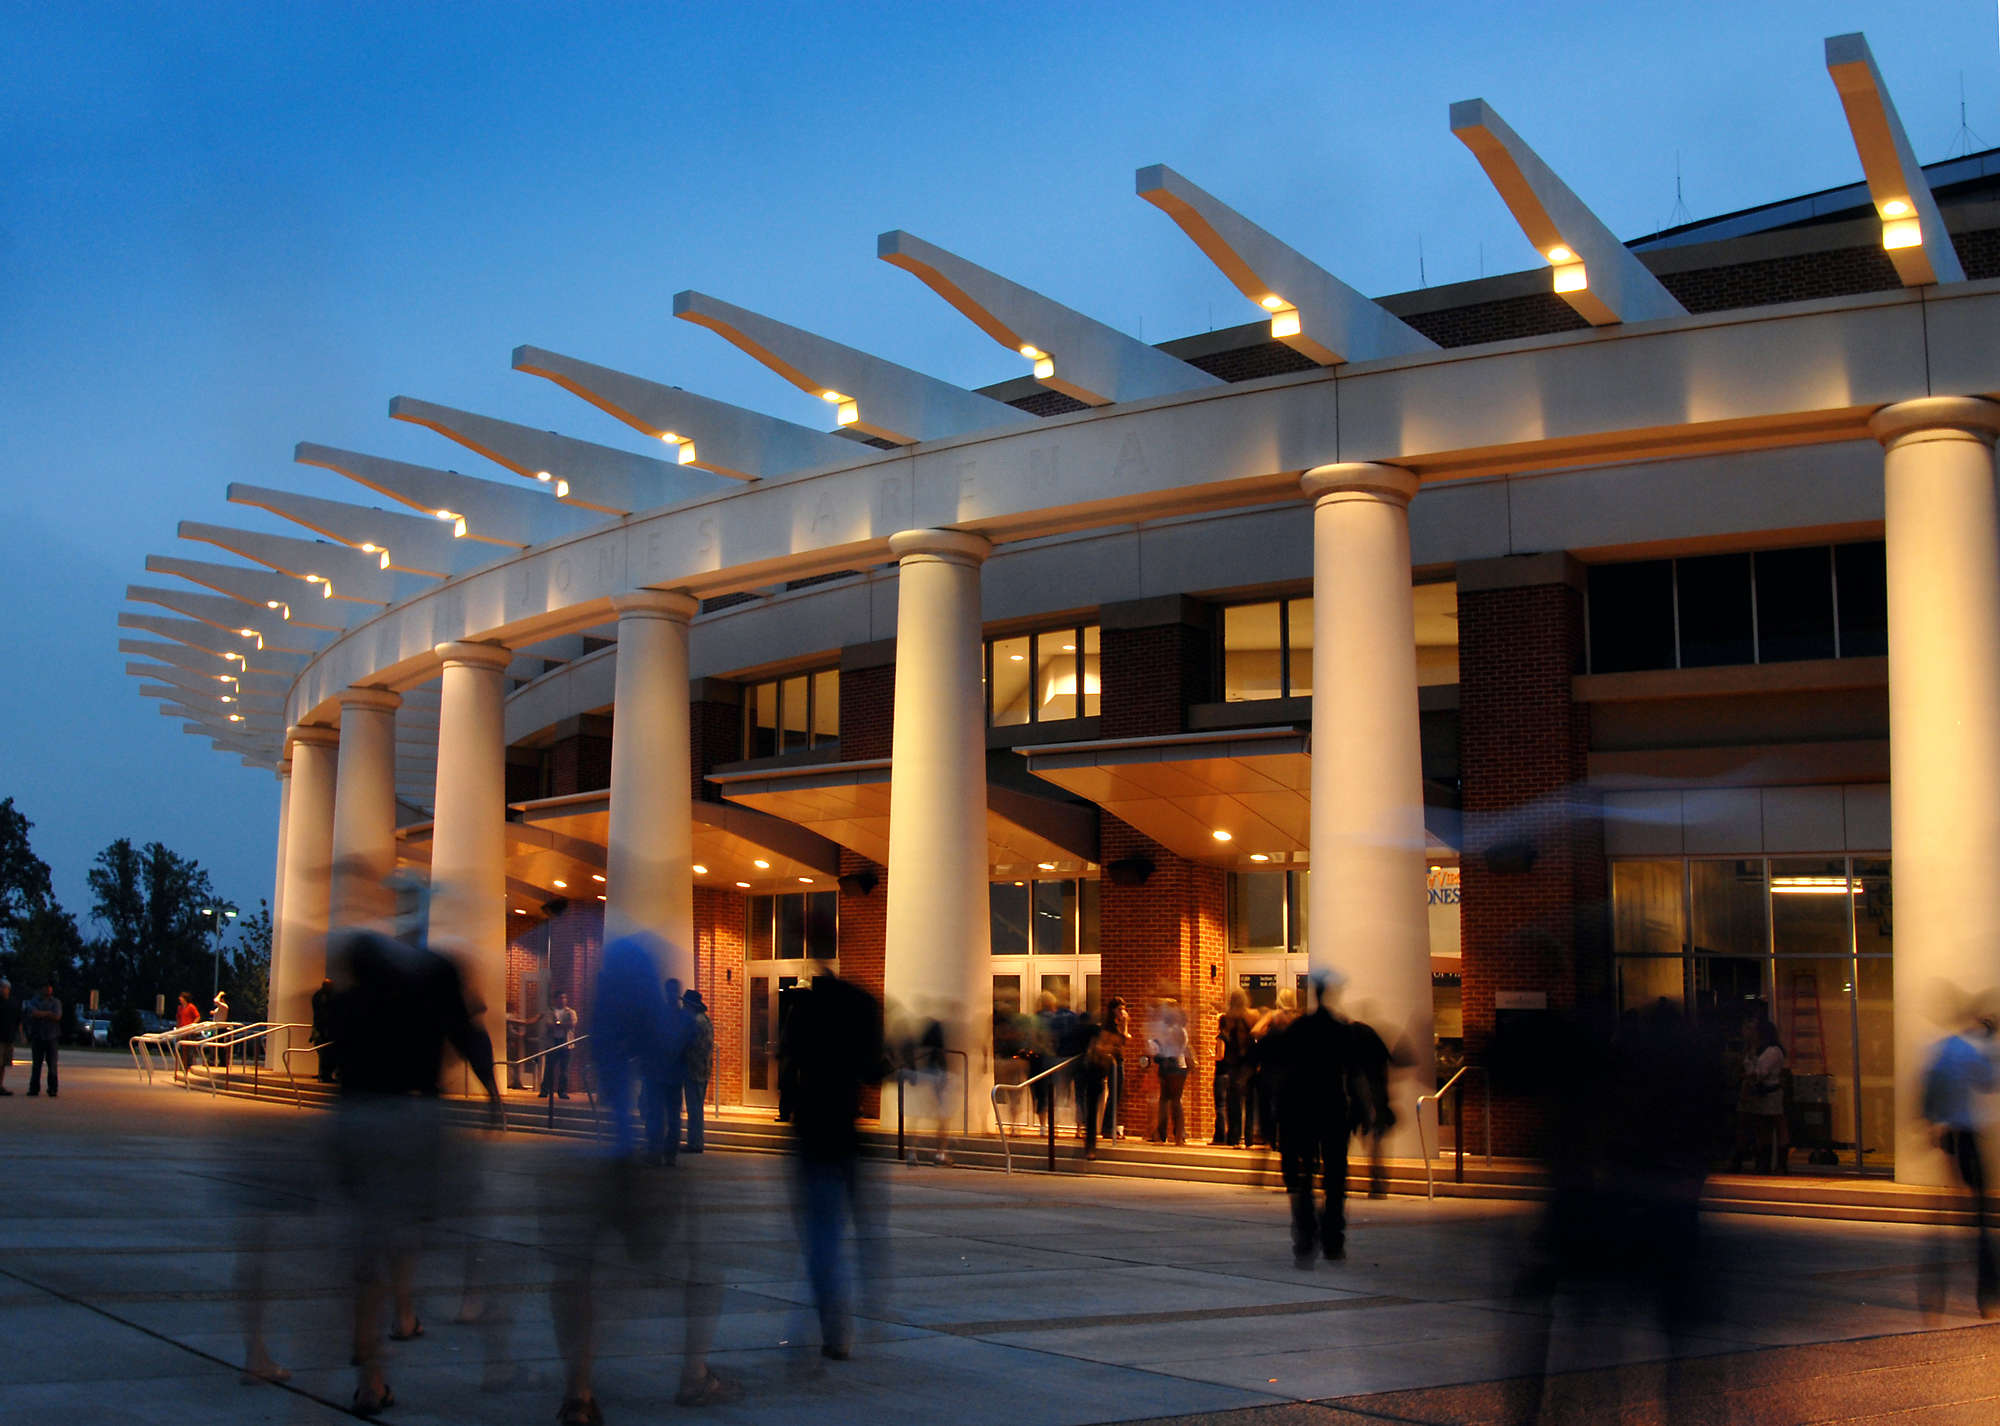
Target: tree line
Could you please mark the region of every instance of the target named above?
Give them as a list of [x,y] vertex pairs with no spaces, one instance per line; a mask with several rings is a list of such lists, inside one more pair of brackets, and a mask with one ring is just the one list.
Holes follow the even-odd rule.
[[29,835],[33,825],[8,798],[0,801],[0,973],[14,984],[16,997],[38,993],[43,984],[55,984],[69,1017],[96,991],[102,1011],[152,1011],[161,995],[171,1007],[178,992],[187,990],[206,1011],[217,978],[239,1022],[264,1019],[271,941],[270,909],[262,899],[250,915],[218,894],[206,870],[157,841],[139,846],[123,837],[101,850],[87,874],[95,934],[87,939],[74,916],[56,899],[49,866],[33,853]]

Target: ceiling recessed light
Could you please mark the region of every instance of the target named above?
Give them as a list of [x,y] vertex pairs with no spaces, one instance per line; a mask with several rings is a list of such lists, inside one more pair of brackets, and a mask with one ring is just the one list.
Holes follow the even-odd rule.
[[1054,871],[1057,867],[1057,863],[1053,862],[1042,862],[1038,864],[1038,868],[1045,871]]
[[747,889],[752,885],[747,881],[738,880],[735,884],[738,888]]
[[601,893],[595,898],[601,902],[607,901],[607,897]]
[[567,882],[559,879],[554,879],[551,884],[558,889],[567,889]]
[[693,864],[691,869],[694,874],[699,875],[706,875],[709,869],[705,865],[699,864]]
[[598,883],[605,883],[606,877],[602,874],[592,873],[592,880]]
[[771,865],[769,861],[761,858],[753,859],[753,865],[760,870],[769,870]]
[[1227,830],[1221,829],[1216,829],[1211,832],[1212,837],[1215,841],[1225,843],[1233,840],[1233,834]]
[[1258,853],[1250,854],[1250,860],[1254,862],[1268,862],[1270,859],[1268,854]]
[[797,878],[800,883],[808,885],[814,884],[814,879],[810,877],[802,876]]

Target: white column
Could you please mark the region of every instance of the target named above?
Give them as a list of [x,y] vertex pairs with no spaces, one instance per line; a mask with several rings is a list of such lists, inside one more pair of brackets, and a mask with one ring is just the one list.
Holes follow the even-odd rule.
[[[283,919],[291,780],[291,758],[288,744],[277,768],[280,796],[275,855],[275,875],[270,907],[270,939],[265,1020],[277,1020],[271,1012],[276,1003],[275,992],[279,982]],[[290,1040],[282,1039],[265,1044],[266,1067],[279,1068],[279,1053]]]
[[1373,1025],[1391,1046],[1406,1045],[1416,1054],[1415,1078],[1398,1081],[1398,1127],[1391,1136],[1390,1153],[1416,1153],[1414,1097],[1433,1087],[1433,1018],[1426,905],[1422,780],[1408,512],[1419,479],[1400,467],[1348,462],[1307,471],[1302,486],[1314,502],[1314,621],[1310,839],[1309,966],[1346,977],[1339,1008]]
[[284,837],[282,911],[277,927],[268,1018],[277,1023],[310,1023],[310,998],[325,975],[325,942],[329,923],[333,825],[338,739],[335,729],[301,724],[288,731],[291,765]]
[[505,745],[503,721],[504,671],[513,657],[507,648],[487,643],[453,642],[436,647],[443,662],[432,851],[429,938],[434,947],[458,958],[469,1001],[483,1017],[488,1034],[504,1023],[506,974],[505,825]]
[[654,934],[666,944],[660,974],[694,986],[689,668],[689,626],[699,602],[684,593],[644,590],[614,598],[619,617],[611,762],[605,940],[638,932]]
[[1870,428],[1886,447],[1885,464],[1892,841],[1896,940],[1893,970],[1897,1180],[1905,1183],[1948,1183],[1947,1163],[1929,1143],[1920,1109],[1921,1075],[1932,1045],[1950,1028],[1938,1021],[1941,985],[1982,993],[2000,984],[2000,880],[1991,873],[1992,848],[2000,844],[2000,509],[1996,509],[1994,443],[2000,427],[2000,403],[1945,396],[1889,406],[1874,417]]
[[349,687],[340,695],[341,723],[333,826],[331,924],[337,928],[383,921],[393,910],[393,898],[384,884],[396,867],[395,712],[402,699],[384,688]]
[[984,1121],[991,1082],[991,970],[979,567],[992,547],[983,537],[949,530],[916,530],[894,534],[888,544],[900,562],[884,976],[885,998],[909,1013],[935,1014],[946,1023],[950,1046],[968,1053],[975,1129]]

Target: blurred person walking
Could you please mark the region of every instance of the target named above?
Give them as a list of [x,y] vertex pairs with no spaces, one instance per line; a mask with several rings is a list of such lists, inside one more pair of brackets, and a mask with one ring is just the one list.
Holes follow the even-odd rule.
[[310,1001],[311,1020],[308,1043],[318,1048],[316,1077],[319,1082],[330,1083],[335,1079],[335,1051],[331,1046],[328,1025],[329,1008],[333,995],[333,982],[324,978],[321,985],[313,994]]
[[63,1009],[61,1001],[55,997],[53,984],[45,984],[40,996],[26,1002],[23,1011],[31,1056],[31,1072],[27,1097],[40,1096],[44,1065],[47,1071],[48,1097],[57,1098],[59,1046]]
[[703,1153],[705,1146],[705,1099],[713,1071],[714,1049],[714,1029],[699,989],[689,988],[682,996],[688,1031],[683,1062],[683,1095],[686,1112],[686,1151],[695,1154]]
[[741,1388],[714,1373],[708,1363],[723,1290],[703,1228],[705,1181],[694,1164],[668,1168],[653,1149],[664,1136],[665,1083],[670,1066],[685,1058],[687,1021],[667,1000],[657,970],[667,950],[655,937],[626,936],[607,946],[595,988],[589,1051],[606,1125],[598,1137],[547,1170],[542,1190],[544,1237],[555,1269],[550,1291],[558,1347],[566,1367],[564,1397],[556,1418],[566,1426],[594,1426],[605,1419],[594,1389],[599,1267],[616,1251],[626,1263],[679,1284],[683,1335],[677,1405],[718,1405],[740,1398]]
[[1239,986],[1231,992],[1226,1012],[1219,1019],[1215,1076],[1218,1089],[1217,1141],[1230,1146],[1246,1146],[1250,1138],[1250,1127],[1246,1121],[1246,1101],[1250,1085],[1252,1052],[1254,1044],[1254,1022],[1249,1012],[1248,993]]
[[1786,1056],[1774,1025],[1761,1017],[1751,1031],[1752,1045],[1742,1058],[1742,1077],[1739,1085],[1737,1139],[1730,1166],[1732,1172],[1738,1171],[1748,1156],[1753,1172],[1786,1174],[1787,1143],[1784,1121],[1784,1091]]
[[1349,1137],[1352,1126],[1351,1083],[1358,1062],[1351,1025],[1333,1015],[1330,998],[1340,981],[1328,972],[1314,978],[1318,1005],[1277,1032],[1268,1047],[1268,1061],[1276,1076],[1275,1094],[1282,1176],[1290,1197],[1292,1250],[1296,1267],[1313,1268],[1316,1255],[1333,1262],[1345,1258],[1345,1202]]
[[1106,1003],[1102,1024],[1099,1029],[1099,1040],[1110,1059],[1109,1070],[1101,1094],[1102,1136],[1109,1139],[1123,1138],[1125,1133],[1121,1120],[1126,1072],[1124,1052],[1131,1035],[1130,1014],[1124,999],[1115,995]]
[[1159,1086],[1153,1142],[1185,1145],[1185,1114],[1182,1099],[1191,1061],[1186,1019],[1174,995],[1166,994],[1154,1010],[1148,1024],[1148,1050],[1158,1075]]
[[[1923,1079],[1922,1112],[1958,1178],[1971,1197],[1976,1235],[1977,1306],[1983,1317],[2000,1316],[2000,1275],[1993,1242],[1992,1215],[1987,1201],[1983,1138],[1991,1115],[1985,1100],[1996,1088],[1995,1054],[1996,1016],[1990,1008],[1979,1008],[1969,1015],[1960,1029],[1941,1040],[1933,1050]],[[1941,1288],[1941,1274],[1932,1275]]]
[[[430,948],[366,928],[337,933],[329,948],[328,962],[334,984],[326,1028],[341,1047],[341,1081],[330,1145],[335,1180],[347,1205],[354,1284],[353,1359],[359,1375],[351,1409],[362,1417],[377,1414],[396,1399],[381,1368],[384,1301],[394,1299],[389,1338],[400,1341],[424,1335],[411,1290],[423,1225],[441,1213],[447,1149],[438,1097],[445,1048],[456,1050],[483,1086],[496,1125],[500,1103],[488,1035],[473,1019],[460,973],[454,962]],[[407,900],[402,925],[420,925],[418,908]],[[414,889],[403,885],[398,892],[410,899]]]
[[784,1028],[780,1074],[791,1083],[799,1218],[806,1261],[820,1323],[822,1356],[843,1361],[851,1355],[854,1339],[852,1279],[847,1266],[847,1237],[853,1235],[857,1271],[865,1286],[873,1276],[872,1231],[860,1181],[858,1120],[864,1086],[881,1082],[885,1070],[882,1008],[869,992],[838,977],[823,976],[799,998]]
[[553,1097],[565,1100],[569,1098],[569,1073],[573,1042],[578,1024],[578,1013],[570,1006],[568,993],[557,993],[549,1014],[549,1048],[546,1057],[540,1097]]

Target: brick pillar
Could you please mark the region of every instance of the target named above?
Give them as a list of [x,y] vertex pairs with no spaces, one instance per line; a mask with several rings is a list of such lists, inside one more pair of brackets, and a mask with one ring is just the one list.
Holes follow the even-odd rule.
[[557,797],[609,788],[610,783],[611,719],[600,715],[582,715],[559,723],[556,737],[546,749],[547,796]]
[[[1468,1058],[1480,1060],[1495,1034],[1497,994],[1514,992],[1545,994],[1549,1010],[1567,1010],[1607,993],[1610,979],[1605,930],[1606,871],[1601,813],[1587,786],[1588,709],[1571,698],[1572,677],[1583,668],[1583,602],[1581,568],[1564,553],[1483,561],[1458,567],[1460,725],[1464,837],[1461,916],[1464,1032]],[[1536,1151],[1540,1133],[1529,1106],[1495,1099],[1495,1153],[1516,1156]],[[1482,1143],[1476,1099],[1466,1096],[1469,1144]]]
[[744,1008],[747,910],[745,897],[735,889],[697,886],[694,895],[694,920],[696,951],[696,984],[706,1003],[714,1034],[714,1095],[724,1104],[741,1104],[744,1086],[745,1062]]
[[740,686],[725,680],[704,678],[692,682],[690,706],[690,747],[692,786],[696,800],[723,801],[720,788],[704,779],[716,767],[742,759],[743,718]]
[[[861,761],[891,756],[894,702],[894,640],[844,648],[840,668],[840,761]],[[844,847],[840,855],[841,877],[872,876],[876,885],[864,894],[853,881],[846,881],[839,894],[839,973],[881,1000],[884,994],[884,959],[886,946],[887,868]],[[880,1113],[881,1094],[872,1088],[863,1095],[862,1113],[872,1118]]]
[[[1141,1138],[1153,1129],[1158,1079],[1137,1063],[1146,1050],[1146,1024],[1165,992],[1176,995],[1187,1018],[1194,1063],[1184,1095],[1188,1139],[1206,1141],[1213,1131],[1212,1090],[1214,1029],[1226,999],[1226,873],[1177,856],[1108,813],[1102,820],[1101,841],[1104,875],[1101,887],[1099,936],[1105,999],[1122,996],[1131,1015],[1133,1042],[1126,1050],[1126,1095],[1120,1119],[1128,1134]],[[1144,883],[1120,884],[1141,858],[1153,865]]]
[[1187,706],[1213,699],[1213,626],[1209,607],[1179,595],[1105,605],[1100,612],[1100,736],[1107,739],[1162,735],[1185,731]]

